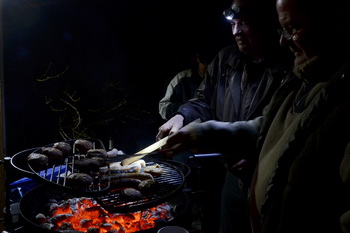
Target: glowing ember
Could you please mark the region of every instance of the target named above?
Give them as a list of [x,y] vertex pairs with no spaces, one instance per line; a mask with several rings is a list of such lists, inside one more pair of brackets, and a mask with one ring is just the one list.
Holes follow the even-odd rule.
[[94,199],[82,197],[83,198],[73,198],[65,201],[61,204],[52,204],[49,206],[50,210],[50,216],[46,217],[42,214],[38,214],[36,218],[41,224],[42,227],[57,231],[72,230],[90,233],[111,233],[115,232],[122,233],[131,233],[156,227],[157,222],[168,222],[173,218],[171,212],[171,207],[166,203],[141,211],[126,214],[116,213],[110,213],[100,206]]

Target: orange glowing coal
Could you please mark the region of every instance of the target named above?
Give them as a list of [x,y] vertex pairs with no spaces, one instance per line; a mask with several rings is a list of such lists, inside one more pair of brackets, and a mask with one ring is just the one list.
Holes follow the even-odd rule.
[[66,201],[62,204],[58,204],[54,207],[50,207],[51,216],[46,219],[46,225],[50,225],[51,230],[59,231],[68,230],[72,230],[84,232],[103,233],[112,233],[116,232],[121,233],[129,233],[136,232],[153,228],[158,224],[162,222],[168,222],[173,218],[171,212],[171,207],[166,203],[141,211],[124,214],[125,213],[110,213],[103,208],[92,198],[74,198]]

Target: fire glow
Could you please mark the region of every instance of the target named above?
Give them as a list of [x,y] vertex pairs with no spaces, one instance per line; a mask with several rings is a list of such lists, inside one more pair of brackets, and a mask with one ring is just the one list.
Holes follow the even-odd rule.
[[41,222],[42,225],[50,225],[50,229],[55,231],[72,230],[83,232],[104,233],[130,233],[153,228],[157,225],[157,223],[170,221],[173,217],[171,213],[171,207],[165,203],[145,210],[129,213],[111,213],[102,208],[93,198],[80,197],[82,198],[74,198],[67,200],[60,204],[50,205],[50,217],[45,217],[45,221],[37,215],[37,220]]

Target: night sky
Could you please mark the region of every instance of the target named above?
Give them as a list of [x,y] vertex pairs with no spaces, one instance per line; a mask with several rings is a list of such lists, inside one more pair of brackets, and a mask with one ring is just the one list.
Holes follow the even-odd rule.
[[[208,1],[190,0],[168,1],[112,0],[3,0],[4,74],[4,85],[6,144],[7,155],[10,155],[25,149],[46,145],[63,139],[60,128],[65,127],[66,136],[76,138],[79,132],[101,140],[106,144],[109,138],[113,139],[116,148],[121,149],[128,153],[133,153],[154,142],[157,129],[163,122],[158,113],[158,101],[163,97],[166,86],[172,77],[181,70],[189,67],[191,51],[199,44],[206,44],[216,51],[233,41],[228,23],[223,19],[222,11],[230,6],[230,0],[212,0]],[[75,125],[75,119],[69,119],[73,109],[79,109],[81,126],[76,133],[74,127],[69,128],[71,124]]]

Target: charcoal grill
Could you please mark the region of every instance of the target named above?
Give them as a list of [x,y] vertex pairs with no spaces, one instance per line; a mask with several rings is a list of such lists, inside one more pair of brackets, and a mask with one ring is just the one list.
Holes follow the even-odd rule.
[[[60,233],[64,232],[71,233],[82,233],[79,231],[74,231],[70,230],[64,231],[57,231],[44,228],[37,223],[35,216],[42,211],[46,204],[49,198],[54,196],[59,197],[59,196],[64,197],[62,196],[66,195],[43,184],[41,184],[36,187],[30,191],[26,193],[20,201],[20,213],[24,220],[24,232],[51,233]],[[181,192],[166,203],[170,204],[168,205],[176,206],[173,217],[175,217],[168,222],[160,222],[153,228],[140,231],[134,233],[155,233],[162,227],[168,225],[182,225],[178,223],[178,222],[184,210],[188,209],[188,198],[185,192]]]
[[[140,200],[126,201],[121,201],[119,197],[120,193],[120,189],[108,189],[107,192],[95,192],[93,196],[97,202],[109,212],[127,213],[145,209],[167,202],[175,202],[180,203],[176,208],[176,215],[179,216],[183,215],[182,211],[188,208],[182,205],[188,204],[187,196],[186,192],[183,188],[187,176],[190,172],[190,168],[185,164],[171,160],[166,160],[154,157],[155,158],[146,160],[146,165],[151,165],[155,163],[159,164],[163,169],[162,175],[158,177],[154,177],[158,184],[155,191],[157,192],[143,196]],[[67,195],[75,195],[82,198],[82,194],[90,194],[85,192],[73,192],[62,185],[56,183],[47,178],[49,176],[42,176],[38,173],[33,171],[27,164],[27,158],[29,154],[39,149],[39,146],[19,153],[11,157],[10,164],[13,166],[9,169],[4,169],[7,171],[13,168],[20,171],[21,175],[29,177],[40,185],[27,192],[20,200],[20,214],[26,223],[24,229],[22,226],[14,231],[18,231],[25,230],[32,227],[38,232],[54,232],[51,230],[47,230],[33,223],[33,212],[34,208],[41,200],[45,200],[45,195],[43,190],[53,190],[56,192],[63,193],[67,191]],[[52,167],[40,173],[50,174],[54,170]],[[8,219],[6,224],[10,226],[8,230],[13,230],[13,223]],[[155,232],[154,229],[142,231],[142,233]],[[176,224],[176,219],[171,222]],[[179,222],[180,217],[176,217]],[[122,160],[123,156],[118,159]]]
[[[149,194],[143,194],[142,197],[131,201],[121,197],[119,192],[125,187],[117,189],[111,189],[110,170],[108,169],[109,178],[107,182],[101,182],[106,173],[99,172],[95,174],[95,180],[94,185],[90,186],[89,189],[82,190],[78,190],[68,187],[65,182],[67,174],[73,172],[80,172],[74,166],[75,155],[73,154],[62,161],[56,162],[49,168],[41,171],[40,172],[36,171],[29,165],[28,166],[39,179],[50,185],[60,189],[63,192],[67,192],[74,195],[85,196],[92,196],[96,198],[100,205],[110,212],[128,212],[151,207],[161,203],[175,195],[183,186],[185,178],[182,172],[174,165],[166,162],[155,159],[155,160],[146,161],[146,165],[150,166],[156,163],[160,165],[163,169],[161,176],[155,176],[154,178],[156,182],[156,189]],[[95,139],[88,139],[100,148],[104,148],[103,144],[99,141]],[[109,161],[120,161],[126,157],[123,156],[119,156]],[[75,140],[65,141],[72,145],[73,145]],[[40,152],[40,148],[33,152]],[[51,144],[44,147],[54,146]]]

